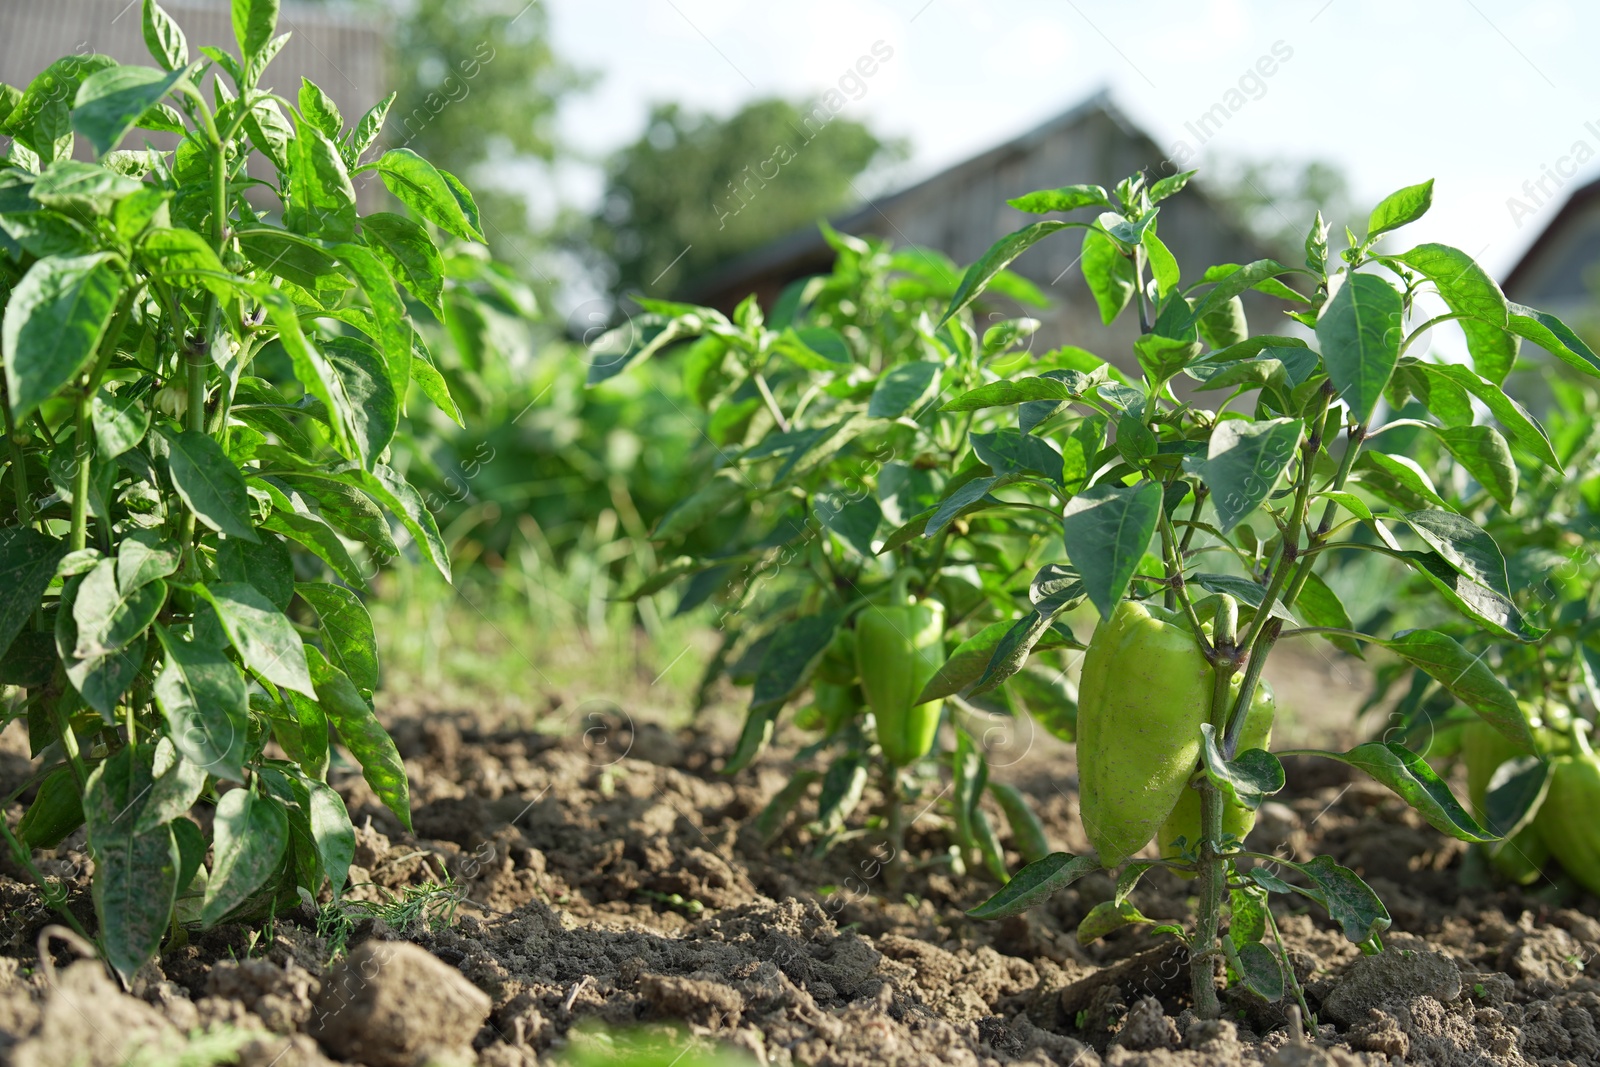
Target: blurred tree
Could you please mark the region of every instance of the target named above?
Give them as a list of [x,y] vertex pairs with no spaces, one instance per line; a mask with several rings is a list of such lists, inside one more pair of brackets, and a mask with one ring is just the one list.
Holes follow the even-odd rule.
[[520,163],[553,161],[565,151],[555,131],[556,112],[565,96],[592,83],[591,75],[573,68],[552,50],[546,7],[521,0],[387,0],[385,6],[394,12],[393,56],[398,94],[384,129],[390,147],[405,145],[459,175],[475,190],[490,242],[498,254],[521,267],[535,242],[527,198],[509,185],[504,175]]
[[1286,263],[1298,263],[1304,257],[1303,240],[1318,209],[1332,228],[1333,242],[1340,248],[1339,237],[1347,224],[1362,232],[1366,213],[1357,209],[1344,173],[1337,165],[1321,160],[1297,161],[1216,158],[1208,161],[1201,171],[1207,192]]
[[881,140],[864,124],[838,116],[827,102],[771,99],[749,103],[729,118],[689,112],[672,103],[654,107],[640,140],[616,153],[608,164],[605,197],[592,222],[591,241],[610,262],[612,291],[666,294],[739,254],[804,227],[860,198],[854,180],[871,166],[897,161],[906,155],[902,142]]

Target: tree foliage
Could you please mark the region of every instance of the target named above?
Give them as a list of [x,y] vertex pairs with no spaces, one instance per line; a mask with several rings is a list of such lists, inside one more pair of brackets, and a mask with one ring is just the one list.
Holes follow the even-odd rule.
[[900,157],[904,147],[881,139],[864,124],[836,115],[827,102],[769,99],[750,103],[725,120],[668,103],[654,108],[639,140],[614,155],[607,168],[605,198],[593,221],[593,242],[614,268],[613,288],[616,292],[641,291],[655,295],[670,292],[741,253],[804,227],[862,197],[857,179],[873,165]]

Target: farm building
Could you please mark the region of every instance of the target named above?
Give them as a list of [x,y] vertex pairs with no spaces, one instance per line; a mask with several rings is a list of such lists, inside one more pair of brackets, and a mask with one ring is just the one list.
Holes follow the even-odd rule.
[[[939,250],[963,266],[976,260],[999,238],[1036,218],[1007,206],[1005,201],[1034,190],[1078,183],[1110,184],[1142,168],[1157,178],[1173,171],[1163,150],[1114,106],[1102,92],[1028,132],[900,191],[875,199],[831,221],[840,231],[886,237],[898,245],[916,245]],[[1075,266],[1079,242],[1066,237],[1042,242],[1015,261],[1011,268],[1037,284],[1053,301],[1050,309],[1028,311],[1044,322],[1038,337],[1046,346],[1104,337],[1105,354],[1126,350],[1138,325],[1131,314],[1107,332]],[[688,284],[684,298],[728,310],[753,291],[768,306],[787,282],[829,269],[833,253],[815,228],[808,228],[761,247]],[[1210,263],[1248,262],[1266,254],[1246,231],[1232,223],[1206,197],[1201,182],[1162,206],[1158,230],[1191,280]],[[1266,315],[1270,302],[1261,300],[1256,305]]]
[[[310,78],[337,100],[344,114],[358,117],[386,94],[389,76],[383,27],[369,16],[328,10],[322,7],[289,3],[282,5],[277,31],[292,35],[265,74],[261,87],[292,101],[297,98],[301,77]],[[54,59],[67,55],[101,53],[127,64],[150,65],[152,61],[142,35],[140,0],[52,0],[48,3],[0,3],[0,81],[23,88]],[[187,3],[175,0],[162,4],[183,29],[193,57],[199,58],[198,47],[209,44],[233,48],[234,37],[228,3]],[[376,210],[381,192],[370,183],[356,183],[363,210]],[[138,133],[160,148],[171,145],[171,135]],[[128,147],[137,147],[138,141],[131,138]]]
[[1600,179],[1576,189],[1505,277],[1502,286],[1510,300],[1553,312],[1577,328],[1595,319],[1596,287],[1600,282]]

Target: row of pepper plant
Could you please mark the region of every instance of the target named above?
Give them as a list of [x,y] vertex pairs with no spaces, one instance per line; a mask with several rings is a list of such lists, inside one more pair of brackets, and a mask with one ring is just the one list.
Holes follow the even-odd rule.
[[[1473,644],[1534,645],[1550,612],[1517,607],[1504,556],[1485,524],[1515,508],[1517,456],[1559,476],[1564,463],[1543,427],[1502,388],[1526,339],[1584,375],[1600,376],[1600,359],[1556,317],[1510,303],[1470,256],[1441,243],[1388,252],[1385,236],[1426,213],[1432,182],[1395,192],[1335,256],[1320,216],[1307,234],[1303,268],[1267,261],[1213,266],[1189,284],[1157,231],[1162,203],[1188,183],[1183,175],[1038,191],[1010,204],[1043,216],[1096,209],[1094,220],[1043,219],[1005,237],[966,273],[935,320],[906,296],[937,296],[914,258],[829,233],[842,265],[786,294],[767,325],[751,300],[729,321],[709,309],[657,303],[594,350],[595,381],[686,337],[698,337],[683,361],[718,459],[716,475],[655,532],[683,554],[638,591],[649,594],[687,576],[681,610],[721,596],[735,620],[709,673],[754,683],[753,701],[731,769],[746,765],[770,738],[778,712],[810,684],[812,720],[839,753],[822,777],[820,827],[832,827],[862,792],[864,752],[885,768],[886,821],[896,846],[902,769],[933,750],[942,700],[955,729],[952,836],[1008,873],[976,800],[987,774],[963,720],[987,694],[1005,709],[1027,706],[1076,743],[1082,817],[1091,853],[1035,855],[1044,844],[1025,808],[998,794],[1027,865],[971,914],[986,920],[1017,914],[1096,869],[1121,868],[1114,895],[1084,918],[1082,940],[1147,920],[1127,899],[1141,877],[1158,865],[1198,880],[1195,924],[1157,927],[1189,946],[1195,1010],[1217,1015],[1216,967],[1269,1000],[1299,994],[1266,899],[1289,892],[1321,904],[1353,942],[1377,952],[1390,917],[1360,876],[1326,856],[1299,862],[1243,848],[1259,804],[1286,784],[1280,758],[1268,752],[1274,707],[1261,670],[1281,638],[1324,640],[1355,656],[1374,646],[1417,673],[1519,753],[1534,752],[1534,723]],[[973,309],[982,294],[1018,290],[1008,263],[1038,241],[1065,229],[1083,230],[1081,269],[1106,324],[1135,307],[1137,380],[1080,348],[1017,352],[1025,320],[1006,320],[977,336]],[[1344,555],[1366,551],[1397,561],[1460,620],[1457,637],[1431,626],[1379,635],[1358,630],[1325,575]],[[1443,833],[1485,845],[1501,838],[1468,813],[1419,753],[1386,739],[1343,752],[1301,752],[1346,762],[1386,784]],[[1062,616],[1087,600],[1099,614],[1076,694],[1028,681],[1038,654],[1079,647]],[[877,254],[888,269],[889,318],[914,325],[885,337],[883,314],[852,287],[848,308],[827,298]],[[1249,290],[1279,302],[1301,329],[1251,336],[1241,296]],[[1418,358],[1413,346],[1449,321],[1464,331],[1471,365]],[[1417,462],[1384,443],[1409,428],[1437,444],[1447,497]],[[800,774],[758,820],[770,833],[816,777]],[[966,580],[984,592],[958,607]],[[1137,858],[1154,839],[1160,858]]]
[[[1550,630],[1538,643],[1511,642],[1489,630],[1442,618],[1439,624],[1487,662],[1516,694],[1533,731],[1534,751],[1524,749],[1464,710],[1438,683],[1402,662],[1379,668],[1368,706],[1392,706],[1387,720],[1431,756],[1457,756],[1465,766],[1468,796],[1475,815],[1501,838],[1480,847],[1496,877],[1529,886],[1551,878],[1553,857],[1568,876],[1592,892],[1600,892],[1600,837],[1590,819],[1577,816],[1600,799],[1600,767],[1588,742],[1600,704],[1600,465],[1600,399],[1593,390],[1540,367],[1539,386],[1548,396],[1543,421],[1559,466],[1523,452],[1515,455],[1518,493],[1515,509],[1505,509],[1482,485],[1459,494],[1451,502],[1481,525],[1505,552],[1511,596],[1525,615],[1537,615]],[[1449,485],[1448,458],[1414,436],[1418,428],[1407,426],[1394,430],[1390,446],[1416,457],[1439,485]],[[1419,381],[1392,391],[1391,402],[1415,407]],[[1413,602],[1415,579],[1397,601]],[[1459,398],[1443,397],[1437,403],[1459,405]]]
[[[12,140],[0,171],[5,437],[0,544],[0,677],[8,695],[4,721],[23,716],[41,770],[23,789],[36,793],[16,831],[0,826],[18,863],[34,872],[30,849],[52,847],[86,824],[99,948],[119,973],[129,977],[186,926],[262,917],[287,904],[344,890],[355,842],[341,795],[328,785],[331,727],[382,802],[409,828],[408,786],[399,754],[372,711],[379,670],[373,626],[358,593],[382,563],[410,550],[450,573],[436,524],[416,490],[386,462],[402,409],[412,398],[457,411],[414,321],[481,277],[451,246],[483,241],[474,200],[458,180],[407,150],[374,151],[392,96],[348,124],[330,97],[306,80],[294,102],[261,88],[263,72],[289,36],[276,34],[277,0],[234,0],[235,53],[204,46],[193,56],[181,28],[152,0],[143,0],[142,31],[156,66],[125,65],[95,53],[59,59],[23,89],[0,85],[0,130]],[[374,174],[408,212],[358,213],[355,183]],[[171,135],[175,150],[119,148],[146,130]],[[48,900],[77,928],[61,886],[39,879]]]
[[[1036,575],[1045,589],[1064,584],[1053,571],[1039,574],[1051,514],[1021,503],[1008,515],[958,515],[968,501],[944,501],[990,469],[982,458],[1014,455],[1027,440],[1000,420],[940,410],[944,401],[1006,370],[1036,363],[1027,346],[1037,320],[994,316],[982,323],[970,309],[937,321],[960,284],[960,271],[939,253],[841,234],[822,227],[837,257],[832,272],[793,284],[765,311],[751,297],[730,318],[713,309],[641,298],[643,313],[598,340],[590,352],[590,383],[604,382],[668,347],[680,345],[683,385],[705,444],[698,456],[701,487],[664,516],[652,533],[665,564],[630,593],[636,600],[678,586],[676,612],[708,611],[723,637],[699,687],[703,704],[722,678],[753,689],[742,735],[725,768],[730,774],[750,764],[767,747],[792,703],[794,723],[809,733],[796,758],[801,768],[755,821],[761,836],[774,840],[815,792],[808,826],[820,852],[866,833],[879,835],[873,870],[899,871],[905,805],[927,806],[942,794],[954,849],[942,860],[960,868],[978,862],[1002,879],[1007,873],[997,831],[978,802],[986,792],[999,800],[1026,859],[1048,853],[1038,821],[1012,788],[989,780],[979,737],[993,716],[1023,703],[1048,720],[1070,722],[1073,703],[1057,672],[1029,668],[987,701],[938,673],[947,660],[946,636],[1009,617]],[[1025,303],[1043,304],[1042,294],[1020,277],[1001,270],[990,279],[993,288]],[[885,801],[882,810],[851,823],[874,776]],[[947,697],[958,746],[943,752],[934,745]],[[1038,642],[1040,652],[1076,646],[1063,626]],[[1048,356],[1053,366],[1098,362],[1084,352]],[[1035,476],[1063,478],[1060,458]]]
[[[1194,1009],[1205,1018],[1219,1013],[1215,964],[1268,1000],[1299,992],[1266,901],[1271,893],[1295,893],[1324,907],[1350,940],[1374,952],[1390,917],[1358,874],[1325,856],[1302,862],[1245,848],[1252,811],[1286,784],[1280,757],[1265,750],[1273,707],[1260,688],[1264,664],[1281,639],[1325,640],[1349,652],[1376,646],[1423,672],[1519,751],[1533,751],[1533,728],[1521,704],[1482,657],[1442,630],[1416,627],[1384,636],[1357,630],[1323,573],[1345,552],[1373,552],[1398,560],[1474,630],[1503,642],[1536,643],[1547,629],[1513,600],[1504,554],[1462,499],[1483,497],[1508,514],[1517,504],[1516,452],[1560,472],[1563,465],[1544,429],[1502,388],[1525,338],[1585,375],[1600,376],[1600,360],[1559,319],[1510,302],[1466,253],[1436,242],[1391,252],[1389,234],[1422,216],[1431,204],[1432,182],[1402,189],[1383,200],[1335,257],[1320,216],[1307,233],[1303,268],[1266,260],[1213,267],[1186,286],[1176,259],[1157,235],[1162,202],[1187,183],[1185,173],[1147,184],[1136,176],[1112,195],[1093,185],[1042,191],[1012,204],[1042,214],[1097,209],[1093,221],[1040,220],[1002,240],[968,272],[949,315],[980,295],[987,277],[1036,242],[1065,229],[1083,229],[1083,273],[1107,323],[1133,306],[1139,318],[1139,386],[1119,389],[1076,375],[1050,373],[995,381],[952,400],[952,410],[1012,407],[1046,439],[1102,418],[1115,428],[1115,441],[1089,461],[1084,487],[1061,503],[1064,549],[1100,619],[1085,656],[1078,713],[1079,783],[1088,854],[1057,853],[1025,868],[972,915],[990,919],[1021,912],[1094,869],[1120,867],[1114,897],[1093,909],[1079,931],[1084,940],[1145,919],[1126,898],[1144,872],[1161,865],[1198,879],[1193,927],[1160,926],[1189,948]],[[1294,751],[1346,762],[1390,787],[1435,828],[1459,839],[1486,843],[1498,838],[1463,807],[1419,753],[1382,739],[1344,752]],[[1447,455],[1449,498],[1408,458],[1382,448],[1384,433],[1403,425],[1427,434]],[[1240,296],[1252,289],[1276,300],[1311,334],[1250,334]],[[1471,365],[1417,358],[1415,343],[1449,321],[1463,330]],[[1373,424],[1409,396],[1419,401],[1415,418]],[[1219,393],[1215,411],[1178,397],[1171,385],[1187,380],[1186,394]],[[1022,648],[1037,621],[1025,618],[1012,633]],[[1133,859],[1153,839],[1161,859]],[[1021,406],[1051,405],[1042,421]],[[1435,299],[1444,310],[1426,317],[1421,308]]]

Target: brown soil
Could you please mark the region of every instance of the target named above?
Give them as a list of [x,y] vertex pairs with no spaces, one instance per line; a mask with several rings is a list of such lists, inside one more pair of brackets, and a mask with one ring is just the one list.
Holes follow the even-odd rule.
[[[1383,954],[1363,958],[1323,916],[1280,901],[1275,911],[1321,1027],[1316,1041],[1292,1041],[1283,1007],[1231,991],[1224,1022],[1200,1023],[1187,1010],[1187,964],[1172,942],[1132,927],[1085,948],[1073,936],[1079,919],[1113,889],[1108,875],[1091,875],[1027,916],[984,925],[962,915],[995,888],[980,874],[951,871],[945,819],[934,796],[909,831],[908,852],[919,862],[892,898],[873,856],[881,841],[865,834],[818,858],[800,818],[764,849],[748,823],[789,775],[775,756],[729,781],[716,773],[726,740],[604,720],[582,739],[480,729],[470,716],[432,713],[392,724],[412,777],[416,835],[404,833],[356,774],[334,774],[359,830],[353,898],[454,878],[462,897],[453,919],[396,929],[379,918],[358,921],[336,966],[310,907],[281,918],[264,937],[237,926],[196,933],[139,975],[128,997],[59,941],[43,968],[35,942],[52,915],[9,858],[0,869],[0,1064],[122,1063],[143,1043],[150,1063],[173,1062],[183,1034],[227,1035],[243,1064],[475,1062],[503,1067],[553,1061],[594,1027],[661,1023],[768,1064],[1112,1064],[1117,1065],[1600,1064],[1600,983],[1583,970],[1600,950],[1600,905],[1551,882],[1522,891],[1491,888],[1463,846],[1441,838],[1384,790],[1328,764],[1290,767],[1299,789],[1265,810],[1251,847],[1308,857],[1325,851],[1366,876],[1395,917]],[[1045,738],[996,775],[1031,793],[1057,848],[1081,849],[1069,750]],[[1146,916],[1180,922],[1193,886],[1155,871],[1133,895]],[[40,864],[68,881],[76,914],[92,922],[81,831]],[[0,750],[0,786],[27,773],[26,761]]]

